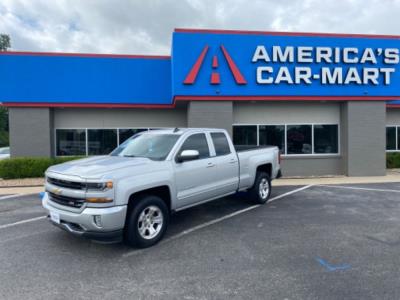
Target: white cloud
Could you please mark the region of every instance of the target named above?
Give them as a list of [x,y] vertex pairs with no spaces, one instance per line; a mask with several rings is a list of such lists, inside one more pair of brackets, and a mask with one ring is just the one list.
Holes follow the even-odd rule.
[[171,32],[177,27],[228,29],[294,31],[359,33],[400,34],[400,19],[397,15],[400,11],[400,0],[259,0],[234,0],[228,1],[206,0],[53,0],[2,0],[0,4],[0,32],[11,34],[13,50],[109,53],[170,54]]

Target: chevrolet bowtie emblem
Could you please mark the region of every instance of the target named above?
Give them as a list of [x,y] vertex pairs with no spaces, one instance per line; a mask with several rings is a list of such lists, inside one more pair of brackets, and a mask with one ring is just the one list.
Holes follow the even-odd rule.
[[62,190],[58,188],[56,188],[53,190],[53,194],[54,193],[58,195],[60,195],[62,192]]

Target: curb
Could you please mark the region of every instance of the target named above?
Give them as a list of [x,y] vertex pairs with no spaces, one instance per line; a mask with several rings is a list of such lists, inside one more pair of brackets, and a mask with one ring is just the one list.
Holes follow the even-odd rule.
[[38,187],[42,187],[45,185],[14,185],[10,186],[0,186],[0,189],[13,188],[25,188]]
[[3,196],[0,195],[0,201],[14,199],[12,198],[16,198],[28,196],[33,196],[38,195],[38,196],[40,200],[42,196],[41,193],[31,193],[23,194],[17,193],[19,194],[15,194]]

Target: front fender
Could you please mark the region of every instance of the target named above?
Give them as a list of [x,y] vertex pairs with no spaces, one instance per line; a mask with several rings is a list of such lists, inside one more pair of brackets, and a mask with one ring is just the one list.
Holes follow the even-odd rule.
[[116,205],[124,205],[128,204],[130,196],[135,193],[143,191],[149,189],[162,186],[166,186],[169,188],[171,195],[171,205],[173,208],[173,205],[176,193],[175,186],[173,183],[173,179],[169,171],[156,171],[148,173],[135,175],[125,178],[119,180],[117,184],[115,193]]

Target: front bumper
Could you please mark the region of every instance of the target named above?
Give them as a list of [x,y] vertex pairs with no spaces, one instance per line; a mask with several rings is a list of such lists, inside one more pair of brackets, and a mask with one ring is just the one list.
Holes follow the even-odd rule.
[[[49,215],[52,213],[59,215],[60,222],[58,223],[52,221],[48,218],[54,225],[74,235],[102,242],[118,242],[122,240],[127,208],[127,206],[115,206],[107,208],[85,208],[82,212],[78,213],[63,210],[52,206],[47,193],[45,193],[42,202],[43,207],[45,208]],[[101,220],[101,226],[99,226],[95,223],[94,216],[100,216]]]
[[47,216],[48,220],[54,225],[68,232],[73,235],[81,237],[100,242],[109,243],[114,243],[121,242],[123,239],[123,229],[114,231],[106,232],[84,231],[77,229],[75,224],[63,221],[62,220],[59,224],[54,222],[50,219],[50,216]]

